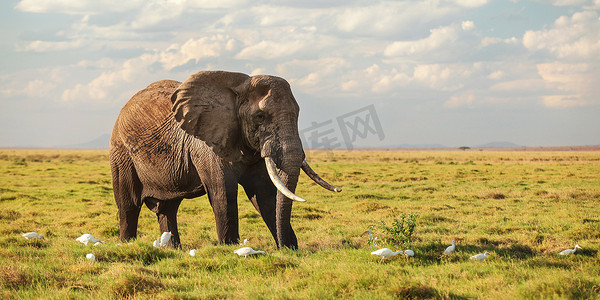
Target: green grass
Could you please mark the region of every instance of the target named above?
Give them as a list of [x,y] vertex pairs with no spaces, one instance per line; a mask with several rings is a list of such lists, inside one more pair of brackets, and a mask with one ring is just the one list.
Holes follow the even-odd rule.
[[[359,151],[309,152],[308,157],[313,168],[331,183],[344,189],[342,193],[327,192],[302,175],[296,193],[307,199],[308,203],[295,203],[292,221],[299,240],[299,251],[277,250],[266,227],[240,188],[239,205],[241,239],[248,238],[253,248],[266,251],[267,255],[243,259],[232,253],[236,246],[218,245],[212,212],[206,196],[183,201],[178,216],[183,250],[152,248],[152,241],[160,235],[155,215],[145,208],[141,212],[138,241],[118,246],[117,210],[113,198],[107,151],[0,150],[0,298],[40,298],[53,299],[76,298],[274,298],[278,299],[319,298],[363,298],[384,299],[407,298],[577,298],[600,298],[600,152],[445,152]],[[383,263],[371,255],[366,230],[382,221],[389,225],[403,214],[417,214],[416,228],[407,246],[416,252],[415,258],[396,257]],[[91,233],[107,242],[99,247],[85,246],[74,240],[83,233]],[[562,257],[555,254],[578,243],[584,248],[572,256]],[[44,234],[45,239],[30,241],[19,236],[28,230]],[[452,239],[457,240],[457,252],[449,257],[440,257]],[[468,257],[487,251],[492,253],[484,262],[472,262]],[[97,256],[97,262],[86,261],[85,255],[91,252]],[[193,247],[199,251],[195,258],[186,254]]]

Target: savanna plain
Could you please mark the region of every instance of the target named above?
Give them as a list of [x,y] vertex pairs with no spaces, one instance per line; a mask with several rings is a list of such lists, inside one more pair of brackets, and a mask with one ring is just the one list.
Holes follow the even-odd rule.
[[[212,211],[206,197],[184,200],[177,214],[183,249],[153,248],[152,243],[160,234],[155,215],[144,207],[140,217],[138,239],[131,243],[122,243],[118,237],[117,209],[113,197],[107,151],[43,150],[0,150],[0,298],[101,298],[203,299],[207,298],[324,299],[340,298],[383,299],[409,298],[492,299],[555,298],[600,299],[600,151],[530,152],[446,151],[309,151],[307,156],[312,167],[329,182],[344,189],[342,193],[333,193],[320,188],[306,176],[302,176],[295,192],[309,201],[294,204],[292,220],[299,242],[299,250],[277,249],[268,230],[240,187],[238,200],[241,239],[249,239],[249,247],[266,251],[266,255],[242,258],[232,252],[241,246],[218,244]],[[403,215],[416,215],[414,231],[408,240],[394,240],[382,226],[381,220],[388,226]],[[397,256],[383,262],[371,254],[368,229],[373,231],[378,247],[415,250],[415,257]],[[100,246],[84,245],[74,240],[86,232],[106,242]],[[44,235],[44,239],[26,240],[20,234],[33,230]],[[562,249],[573,248],[576,243],[583,247],[571,256],[557,256]],[[456,240],[456,252],[449,256],[441,256],[452,240]],[[490,255],[484,261],[471,261],[468,257],[488,251]],[[86,253],[94,253],[96,261],[86,260]],[[199,250],[194,258],[188,254],[190,248]]]

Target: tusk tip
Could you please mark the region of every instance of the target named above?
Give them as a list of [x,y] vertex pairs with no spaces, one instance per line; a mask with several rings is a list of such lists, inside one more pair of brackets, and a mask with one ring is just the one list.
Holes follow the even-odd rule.
[[298,202],[307,202],[307,200],[303,198],[299,197],[295,197],[291,198],[287,197],[291,200]]
[[334,188],[334,191],[336,192],[340,192],[343,190],[340,188]]

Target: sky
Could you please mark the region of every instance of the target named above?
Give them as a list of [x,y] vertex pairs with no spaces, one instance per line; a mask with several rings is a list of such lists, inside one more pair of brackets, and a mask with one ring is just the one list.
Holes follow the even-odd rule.
[[[600,0],[497,1],[480,0],[368,1],[356,0],[308,1],[230,0],[20,0],[0,1],[0,147],[49,147],[82,143],[110,133],[121,108],[136,92],[156,81],[166,79],[183,81],[192,74],[204,70],[220,70],[281,76],[289,82],[300,107],[299,129],[344,146],[344,140],[355,147],[383,147],[393,145],[441,144],[449,147],[472,146],[499,141],[506,141],[525,146],[600,145]],[[350,142],[344,134],[343,124],[357,125],[356,119],[380,126],[364,127]],[[349,123],[339,121],[350,115]]]

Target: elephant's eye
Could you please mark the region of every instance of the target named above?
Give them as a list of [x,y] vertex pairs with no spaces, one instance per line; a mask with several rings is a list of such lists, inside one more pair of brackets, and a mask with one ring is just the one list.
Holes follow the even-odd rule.
[[253,118],[255,123],[259,125],[263,124],[266,118],[265,114],[263,112],[259,112],[255,114]]

